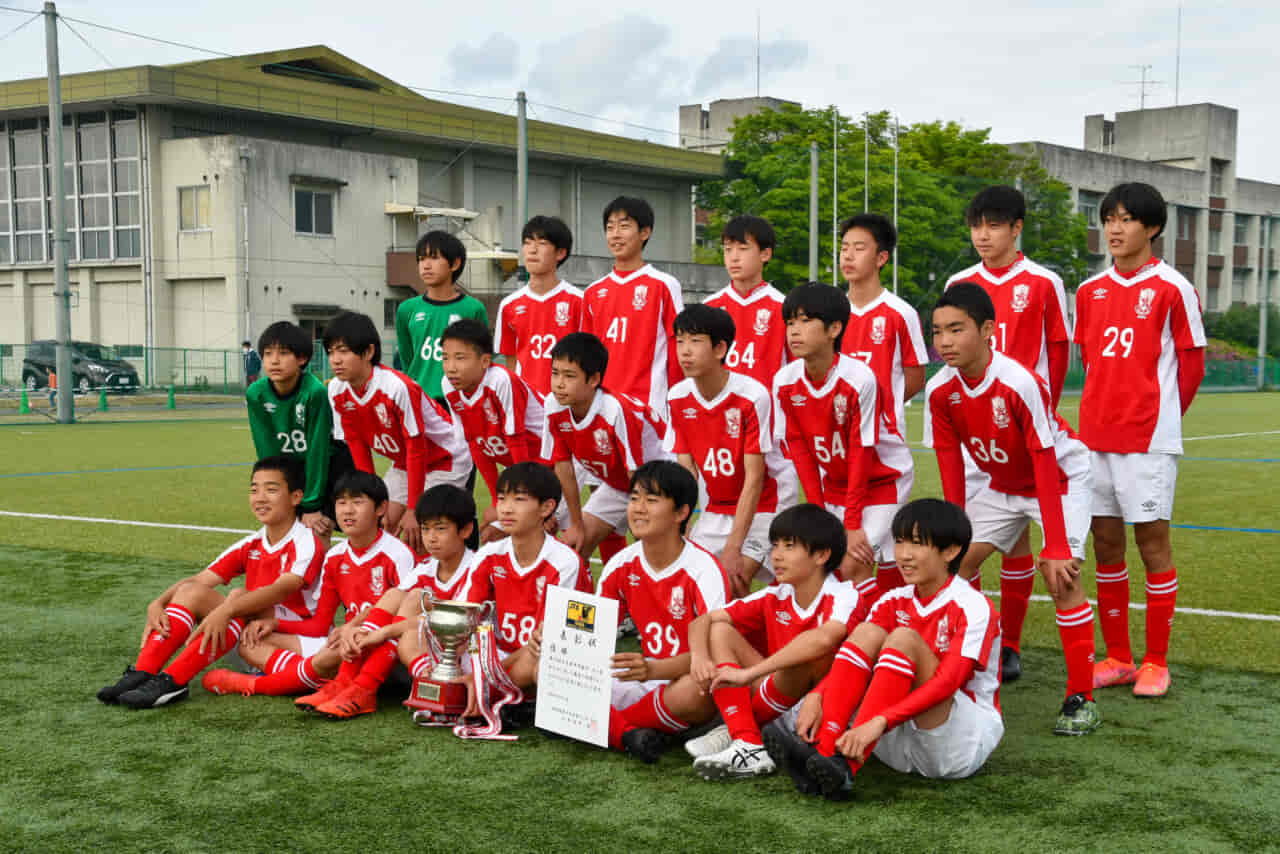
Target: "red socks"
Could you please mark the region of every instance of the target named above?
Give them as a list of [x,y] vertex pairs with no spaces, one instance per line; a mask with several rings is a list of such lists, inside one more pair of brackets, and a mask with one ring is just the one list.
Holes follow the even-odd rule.
[[158,673],[175,651],[179,649],[194,630],[196,622],[193,614],[186,608],[180,605],[170,604],[164,610],[169,619],[169,636],[166,638],[155,632],[148,637],[142,648],[134,665],[135,669],[154,674]]
[[1057,610],[1056,619],[1065,658],[1067,673],[1066,695],[1083,694],[1092,701],[1094,653],[1094,626],[1092,606],[1087,602],[1066,611]]
[[611,709],[609,721],[609,742],[611,747],[622,749],[621,736],[632,729],[645,728],[652,729],[671,734],[682,732],[689,728],[689,724],[675,716],[665,704],[664,696],[665,686],[660,686],[623,710]]
[[413,660],[408,667],[409,673],[416,679],[426,678],[430,674],[431,664],[430,657],[426,654],[422,654]]
[[1020,652],[1020,642],[1024,623],[1035,580],[1035,561],[1031,554],[1015,557],[1005,557],[1002,561],[1000,575],[1000,608],[1002,639],[1002,645]]
[[1167,666],[1167,654],[1177,595],[1177,572],[1175,567],[1164,572],[1148,574],[1146,582],[1147,609],[1146,616],[1146,651],[1143,661],[1161,666]]
[[838,651],[828,677],[824,680],[823,699],[823,718],[817,746],[818,752],[825,756],[835,755],[835,740],[847,729],[854,710],[863,698],[872,675],[872,664],[866,653],[850,641],[846,641]]
[[[719,709],[733,739],[740,740],[756,745],[762,745],[762,738],[759,727],[752,713],[751,689],[749,684],[716,689],[711,695]],[[740,669],[739,664],[728,662],[718,664],[719,668]]]
[[781,715],[798,702],[800,698],[791,697],[781,692],[776,686],[775,675],[771,673],[762,681],[757,689],[752,692],[751,699],[751,706],[752,716],[757,726],[762,726],[772,721]]
[[1115,564],[1099,564],[1096,568],[1098,612],[1099,619],[1108,657],[1124,662],[1132,662],[1133,658],[1130,643],[1128,616],[1130,596],[1129,581],[1126,565],[1122,562]]
[[868,607],[877,600],[881,592],[875,575],[870,577],[854,584],[859,594],[860,602],[868,603]]
[[241,618],[235,618],[228,622],[223,641],[222,649],[216,654],[213,650],[212,638],[207,639],[205,652],[199,652],[199,642],[188,645],[170,665],[165,669],[179,685],[186,685],[200,672],[222,656],[236,647],[243,625]]
[[[911,691],[915,676],[915,663],[904,653],[894,648],[886,647],[881,652],[875,663],[873,675],[853,725],[855,727],[880,714],[907,696]],[[849,759],[849,766],[855,774],[863,762]],[[875,744],[868,748],[866,756],[870,756]]]
[[376,647],[364,656],[363,665],[359,670],[359,674],[355,679],[355,683],[370,691],[377,691],[386,679],[398,659],[398,639],[390,639]]
[[265,667],[267,674],[256,679],[254,683],[254,693],[258,695],[271,696],[286,696],[303,693],[308,690],[318,690],[326,680],[316,672],[311,658],[304,659],[299,655],[288,650],[279,649],[269,657]]

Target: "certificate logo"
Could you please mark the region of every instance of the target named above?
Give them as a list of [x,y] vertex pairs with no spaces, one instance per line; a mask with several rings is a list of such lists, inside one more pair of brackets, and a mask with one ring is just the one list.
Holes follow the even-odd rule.
[[594,632],[596,619],[596,606],[586,603],[570,599],[567,604],[566,617],[566,627],[582,631]]

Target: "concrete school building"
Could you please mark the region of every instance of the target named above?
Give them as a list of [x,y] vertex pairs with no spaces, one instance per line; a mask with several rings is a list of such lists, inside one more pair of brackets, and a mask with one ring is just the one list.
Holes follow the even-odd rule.
[[[342,309],[372,315],[392,339],[395,308],[417,281],[413,246],[422,231],[447,227],[466,242],[470,256],[460,284],[492,306],[509,290],[518,259],[521,219],[515,209],[517,132],[514,104],[507,114],[433,101],[324,46],[165,66],[144,66],[63,76],[65,208],[69,230],[73,339],[130,347],[236,348],[275,320],[291,320],[316,333]],[[722,174],[720,157],[543,122],[528,121],[528,211],[563,217],[575,233],[574,259],[561,270],[570,281],[585,285],[611,267],[600,219],[604,204],[621,193],[645,197],[654,207],[657,223],[645,256],[683,279],[710,275],[691,263],[693,184]],[[54,335],[46,79],[0,82],[0,344],[21,345]]]
[[[1125,181],[1143,181],[1158,188],[1168,203],[1168,225],[1154,249],[1196,286],[1205,312],[1224,311],[1234,303],[1257,304],[1263,297],[1263,285],[1269,277],[1271,302],[1280,303],[1280,250],[1280,185],[1240,177],[1236,170],[1238,111],[1230,107],[1206,103],[1120,112],[1111,120],[1100,114],[1085,116],[1082,149],[1037,142],[1015,143],[1010,148],[1036,157],[1049,174],[1070,186],[1078,209],[1089,221],[1088,246],[1091,273],[1103,270],[1111,263],[1098,219],[1098,207],[1108,188]],[[1270,227],[1269,253],[1263,258],[1264,231]]]

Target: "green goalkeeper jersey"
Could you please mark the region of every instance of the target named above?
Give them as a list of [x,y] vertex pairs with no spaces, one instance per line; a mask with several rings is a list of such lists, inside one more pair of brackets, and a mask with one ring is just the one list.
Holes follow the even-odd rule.
[[439,401],[444,400],[441,343],[440,337],[448,326],[459,319],[470,318],[477,319],[488,325],[487,312],[482,302],[469,295],[460,293],[455,298],[445,301],[434,300],[423,295],[406,300],[398,307],[396,318],[397,348],[403,371],[417,382],[428,396]]
[[325,503],[330,461],[333,417],[325,383],[305,369],[293,393],[285,397],[279,396],[265,376],[252,383],[245,391],[250,427],[258,459],[274,455],[286,455],[304,461],[306,477],[302,512],[320,511]]

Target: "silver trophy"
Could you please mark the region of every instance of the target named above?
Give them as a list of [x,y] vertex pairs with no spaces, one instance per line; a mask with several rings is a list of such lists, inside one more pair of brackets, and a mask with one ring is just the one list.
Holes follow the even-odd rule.
[[417,679],[406,706],[447,716],[459,716],[466,707],[467,693],[466,685],[456,681],[464,675],[460,663],[461,650],[465,647],[481,620],[485,609],[481,604],[451,600],[434,600],[430,591],[423,588],[421,599],[423,619],[429,632],[439,644],[441,656],[429,674]]

